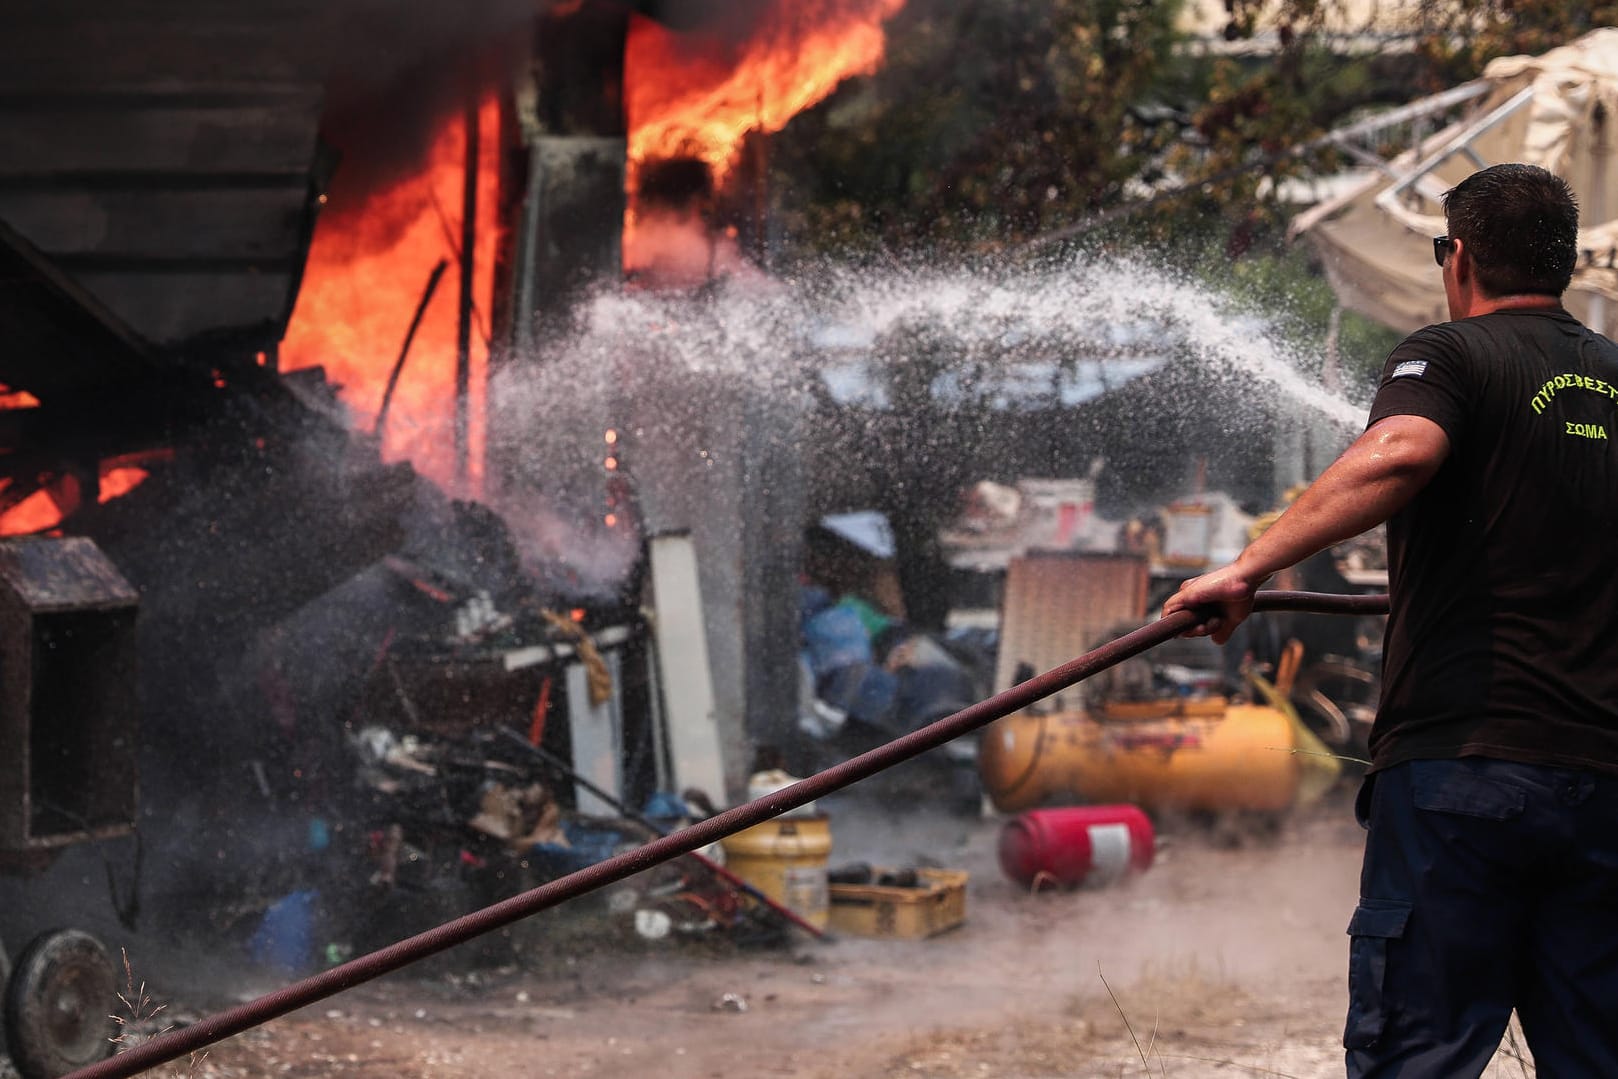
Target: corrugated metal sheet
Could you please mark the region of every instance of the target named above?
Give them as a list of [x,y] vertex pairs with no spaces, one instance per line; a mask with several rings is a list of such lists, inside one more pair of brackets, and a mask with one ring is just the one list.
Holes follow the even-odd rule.
[[146,341],[168,347],[207,334],[232,333],[243,349],[273,348],[290,312],[315,209],[314,173],[326,67],[322,12],[331,8],[305,0],[203,5],[192,0],[65,0],[9,5],[0,44],[0,218]]
[[995,688],[997,692],[1012,686],[1018,665],[1028,663],[1038,674],[1065,663],[1100,643],[1100,638],[1120,624],[1144,620],[1149,567],[1144,556],[1066,552],[1039,552],[1011,560],[1005,582]]

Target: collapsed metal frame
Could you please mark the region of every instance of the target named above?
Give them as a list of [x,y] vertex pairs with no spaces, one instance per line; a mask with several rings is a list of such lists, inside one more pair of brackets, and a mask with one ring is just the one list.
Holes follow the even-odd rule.
[[[1486,95],[1492,87],[1487,82],[1476,80],[1333,130],[1309,144],[1308,149],[1335,147],[1365,166],[1375,169],[1395,181],[1398,191],[1423,179],[1442,160],[1447,160],[1449,154],[1416,173],[1402,173],[1395,164],[1403,154],[1390,160],[1362,143],[1378,139],[1390,130],[1407,124],[1411,126],[1410,145],[1407,153],[1419,156],[1427,130],[1426,121]],[[1474,135],[1466,141],[1468,152],[1472,141]]]
[[[220,1013],[156,1037],[124,1053],[71,1073],[66,1079],[121,1079],[173,1060],[539,912],[705,846],[843,788],[982,727],[1192,629],[1209,613],[1182,609],[985,700],[767,796],[730,809],[664,837]],[[1362,615],[1385,614],[1389,608],[1387,595],[1348,596],[1286,591],[1259,592],[1253,610]]]
[[[1429,135],[1423,122],[1488,96],[1498,85],[1486,79],[1479,79],[1335,130],[1306,145],[1305,150],[1332,146],[1393,181],[1374,196],[1374,206],[1414,233],[1430,232],[1444,225],[1443,197],[1447,188],[1433,174],[1457,157],[1464,157],[1472,169],[1481,170],[1498,163],[1485,159],[1475,145],[1536,100],[1536,84],[1527,85],[1483,113],[1459,116]],[[1590,117],[1598,178],[1604,173],[1612,148],[1610,126],[1604,109],[1598,104]],[[1390,159],[1360,143],[1380,137],[1401,124],[1412,124],[1408,148]],[[1585,321],[1600,332],[1608,332],[1606,313],[1611,293],[1591,288]],[[1583,212],[1599,224],[1607,220],[1605,189],[1598,179]],[[1308,230],[1326,210],[1318,206],[1295,220],[1289,229],[1289,237]],[[1582,247],[1578,258],[1584,266],[1596,266],[1601,251]],[[1607,250],[1606,267],[1613,267],[1614,249]]]
[[1422,151],[1419,147],[1414,150],[1420,163],[1402,173],[1391,165],[1386,171],[1396,179],[1395,183],[1378,194],[1375,205],[1386,211],[1398,213],[1400,198],[1414,188],[1420,198],[1436,203],[1442,202],[1442,189],[1431,181],[1431,174],[1456,156],[1466,156],[1476,169],[1486,168],[1491,164],[1479,155],[1473,144],[1528,104],[1534,97],[1534,87],[1526,87],[1485,115],[1468,125],[1422,159]]

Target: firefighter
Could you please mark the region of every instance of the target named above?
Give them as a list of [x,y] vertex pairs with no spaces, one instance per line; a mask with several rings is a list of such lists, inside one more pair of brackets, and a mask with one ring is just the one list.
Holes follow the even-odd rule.
[[1208,611],[1193,633],[1225,642],[1248,615],[1259,583],[1283,568],[1387,519],[1391,609],[1386,631],[1381,699],[1370,739],[1372,761],[1355,806],[1367,834],[1359,904],[1351,919],[1350,1001],[1344,1040],[1348,1075],[1451,1078],[1481,1075],[1515,1008],[1542,1076],[1618,1076],[1618,569],[1608,546],[1618,527],[1618,346],[1578,322],[1560,303],[1576,264],[1578,207],[1568,185],[1542,168],[1508,163],[1474,173],[1445,195],[1446,234],[1433,240],[1452,321],[1410,334],[1388,357],[1364,434],[1230,565],[1185,583],[1163,609]]

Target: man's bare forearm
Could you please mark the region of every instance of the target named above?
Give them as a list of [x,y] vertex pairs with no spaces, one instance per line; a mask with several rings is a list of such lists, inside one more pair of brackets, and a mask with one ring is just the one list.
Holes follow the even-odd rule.
[[1383,420],[1366,432],[1327,469],[1272,526],[1250,544],[1232,564],[1188,581],[1164,605],[1164,615],[1188,608],[1218,607],[1220,612],[1187,633],[1192,636],[1211,635],[1217,643],[1226,643],[1236,626],[1250,614],[1256,589],[1273,573],[1386,520],[1406,504],[1432,478],[1449,453],[1448,437],[1435,422],[1419,417],[1397,416]]
[[1359,534],[1391,517],[1428,483],[1448,455],[1448,438],[1437,424],[1420,417],[1398,416],[1382,421],[1359,437],[1271,526],[1242,552],[1237,561],[1244,575],[1259,581],[1332,545]]

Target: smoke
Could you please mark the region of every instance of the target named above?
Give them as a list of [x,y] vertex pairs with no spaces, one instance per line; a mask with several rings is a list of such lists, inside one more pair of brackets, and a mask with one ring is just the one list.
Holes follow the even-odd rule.
[[684,30],[701,31],[700,40],[743,40],[762,14],[743,0],[679,0],[633,4],[616,0],[477,0],[447,5],[426,0],[398,3],[383,0],[342,0],[327,15],[322,40],[308,43],[328,57],[327,100],[322,136],[342,157],[333,191],[329,214],[372,210],[348,195],[385,189],[395,178],[421,170],[440,128],[465,110],[468,101],[511,90],[527,65],[542,33],[574,33],[567,21],[591,5],[593,17],[625,20],[637,8]]
[[550,500],[540,493],[521,498],[497,496],[494,503],[506,523],[522,557],[525,571],[540,585],[554,587],[581,598],[609,599],[618,595],[641,555],[641,539],[630,528],[606,526],[600,507],[584,496]]
[[479,0],[466,4],[388,4],[375,0],[350,0],[331,15],[334,59],[327,80],[321,140],[337,157],[324,214],[338,219],[365,214],[368,226],[363,233],[375,249],[386,249],[423,209],[409,200],[374,200],[368,197],[422,171],[446,125],[459,120],[477,101],[508,92],[526,62],[534,32],[536,10],[533,0]]

